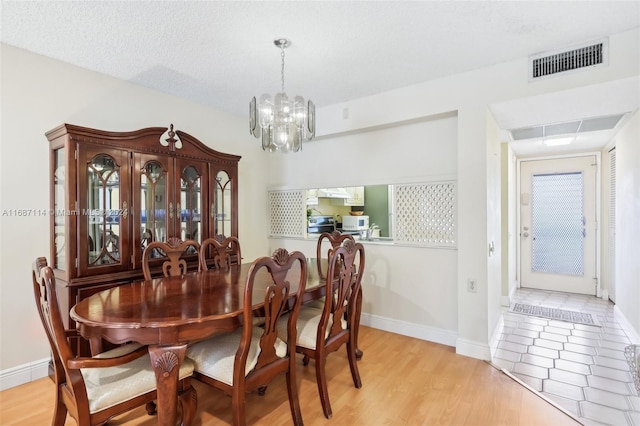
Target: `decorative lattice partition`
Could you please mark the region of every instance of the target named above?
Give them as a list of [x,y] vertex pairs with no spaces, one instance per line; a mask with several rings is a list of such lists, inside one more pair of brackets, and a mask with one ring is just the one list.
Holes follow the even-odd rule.
[[394,241],[398,243],[413,244],[422,246],[445,247],[456,247],[457,216],[456,211],[456,187],[455,182],[437,182],[400,185],[394,185],[393,193],[395,210],[395,230]]
[[[393,185],[394,211],[394,226],[395,232],[393,237],[395,243],[421,246],[455,248],[457,242],[456,235],[457,225],[456,202],[456,182],[433,182],[427,183]],[[306,237],[306,196],[304,190],[280,190],[278,191],[269,191],[270,236],[283,237]]]
[[280,191],[269,191],[268,195],[270,218],[270,236],[285,237],[304,237],[306,230],[306,199],[304,190],[284,190]]

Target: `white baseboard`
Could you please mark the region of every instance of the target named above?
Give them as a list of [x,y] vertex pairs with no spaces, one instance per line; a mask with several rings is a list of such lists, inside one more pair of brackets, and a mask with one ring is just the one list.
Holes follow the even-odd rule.
[[619,322],[623,329],[630,339],[632,343],[636,344],[640,344],[640,335],[638,331],[633,326],[624,315],[616,304],[614,307],[614,314],[618,322]]
[[1,391],[33,381],[47,376],[50,358],[46,358],[1,371],[0,372],[0,391]]
[[485,343],[458,338],[456,342],[456,352],[457,354],[466,356],[482,360],[489,361],[491,360],[491,351],[489,345]]
[[456,332],[436,328],[383,317],[362,313],[361,318],[361,324],[370,327],[390,332],[433,342],[449,346],[455,347],[458,354],[484,360],[491,360],[491,355],[489,345],[485,343],[471,341],[463,339],[459,339]]
[[513,300],[514,295],[518,288],[519,288],[519,284],[517,280],[509,286],[509,292],[508,296],[501,296],[501,305],[505,307],[510,307],[511,305],[511,300]]
[[456,347],[457,333],[452,331],[406,322],[365,313],[361,313],[361,324],[366,326],[390,332],[433,342],[449,346]]
[[490,339],[489,347],[490,351],[490,359],[492,360],[495,353],[500,340],[501,334],[504,328],[504,318],[501,313],[497,324]]

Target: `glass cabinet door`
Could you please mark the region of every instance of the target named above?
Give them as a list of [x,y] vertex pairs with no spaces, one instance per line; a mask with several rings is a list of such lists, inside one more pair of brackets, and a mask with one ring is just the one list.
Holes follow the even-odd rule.
[[232,235],[233,230],[232,229],[232,181],[226,171],[219,171],[216,176],[215,181],[214,203],[212,207],[212,216],[215,220],[214,231],[214,235],[223,235],[226,237]]
[[120,168],[112,157],[105,155],[97,155],[88,165],[88,189],[87,193],[88,221],[89,266],[120,263],[120,217],[119,212],[120,204]]
[[102,273],[104,268],[116,270],[124,269],[130,264],[128,243],[129,235],[129,216],[128,181],[129,177],[127,151],[108,150],[92,147],[80,152],[80,170],[81,182],[79,196],[79,222],[80,241],[85,241],[86,245],[80,245],[80,270]]
[[183,168],[181,172],[180,183],[180,201],[178,205],[178,209],[180,216],[180,237],[183,241],[190,239],[202,242],[202,200],[202,176],[194,166],[190,165]]
[[55,256],[53,260],[54,262],[53,266],[58,269],[62,270],[66,270],[66,245],[65,222],[68,216],[65,212],[67,198],[65,189],[66,169],[65,155],[66,153],[64,149],[58,149],[54,151],[53,194],[53,210],[52,212],[54,224],[54,250]]
[[160,162],[151,160],[147,162],[142,169],[140,177],[141,181],[140,186],[140,218],[141,250],[142,252],[151,241],[166,241],[168,236],[167,209],[168,200],[167,171]]
[[[203,229],[206,230],[206,211],[204,217],[204,225],[202,214],[206,201],[203,195],[206,191],[206,183],[207,163],[157,155],[138,154],[134,155],[134,186],[136,194],[136,211],[139,207],[139,222],[136,217],[135,225],[138,230],[136,237],[136,245],[139,251],[134,257],[134,267],[140,267],[144,250],[151,241],[167,242],[169,238],[176,237],[182,240],[193,239],[199,242],[203,241]],[[164,257],[162,253],[158,251],[150,257]]]

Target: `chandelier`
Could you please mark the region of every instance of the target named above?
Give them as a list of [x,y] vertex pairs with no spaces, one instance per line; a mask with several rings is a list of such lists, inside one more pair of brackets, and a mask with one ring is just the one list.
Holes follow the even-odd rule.
[[274,152],[298,152],[301,148],[303,140],[311,140],[315,135],[315,106],[310,99],[307,103],[302,96],[296,96],[290,100],[284,89],[284,76],[285,56],[284,49],[291,45],[288,39],[275,39],[274,44],[281,49],[281,93],[276,93],[273,98],[268,94],[262,94],[258,105],[254,96],[250,102],[250,133],[257,138],[262,138],[262,150]]

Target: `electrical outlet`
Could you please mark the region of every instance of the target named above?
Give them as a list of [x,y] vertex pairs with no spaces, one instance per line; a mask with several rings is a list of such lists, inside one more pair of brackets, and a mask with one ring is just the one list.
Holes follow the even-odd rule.
[[473,293],[477,292],[477,283],[475,279],[471,279],[471,278],[467,280],[468,288],[468,292],[473,292]]

